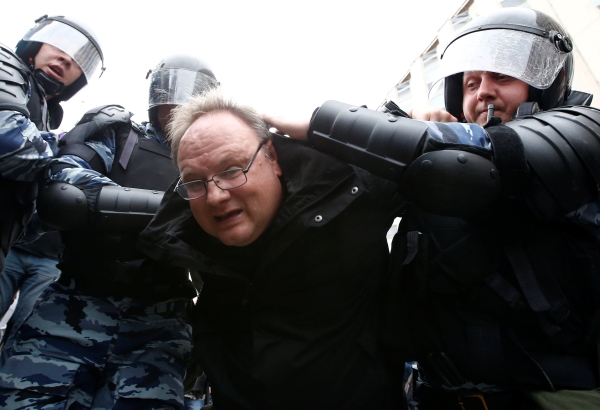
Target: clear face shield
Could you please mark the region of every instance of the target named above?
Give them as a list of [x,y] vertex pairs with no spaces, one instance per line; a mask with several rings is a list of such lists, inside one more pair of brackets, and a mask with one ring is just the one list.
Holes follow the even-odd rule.
[[101,56],[96,47],[87,37],[78,30],[71,26],[62,22],[50,19],[44,19],[28,32],[22,40],[45,43],[54,46],[70,56],[79,66],[82,70],[88,83],[102,60]]
[[218,85],[217,81],[211,77],[201,72],[180,68],[168,68],[152,71],[149,98],[149,108],[165,104],[180,105],[186,103],[192,95],[199,94]]
[[505,29],[475,31],[457,39],[447,48],[441,62],[439,79],[434,83],[429,92],[430,96],[434,95],[438,89],[443,83],[443,79],[454,74],[471,71],[484,71],[504,74],[518,79],[538,89],[546,89],[550,87],[563,66],[568,54],[559,50],[548,38],[525,32]]

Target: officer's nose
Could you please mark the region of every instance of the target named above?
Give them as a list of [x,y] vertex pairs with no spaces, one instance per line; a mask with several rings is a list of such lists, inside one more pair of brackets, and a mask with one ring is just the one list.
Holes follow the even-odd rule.
[[481,82],[479,86],[478,93],[478,99],[483,101],[488,100],[492,100],[496,98],[496,89],[494,81],[488,75],[482,75]]

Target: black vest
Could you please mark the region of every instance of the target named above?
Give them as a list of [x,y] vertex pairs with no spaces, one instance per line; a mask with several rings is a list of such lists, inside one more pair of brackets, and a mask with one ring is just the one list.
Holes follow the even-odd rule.
[[141,130],[134,125],[128,135],[122,135],[117,138],[115,159],[111,171],[106,175],[120,185],[134,188],[165,191],[179,174],[170,159],[171,150],[149,138],[144,137]]
[[[102,233],[90,231],[63,232],[64,252],[59,265],[63,273],[61,281],[75,277],[77,285],[90,291],[96,291],[103,295],[125,296],[151,300],[182,296],[195,296],[186,285],[190,283],[185,270],[154,262],[136,249],[138,233],[120,234]],[[107,176],[122,186],[144,189],[164,191],[179,174],[170,159],[170,150],[147,137],[135,126],[127,132],[116,132],[116,153],[112,168]]]

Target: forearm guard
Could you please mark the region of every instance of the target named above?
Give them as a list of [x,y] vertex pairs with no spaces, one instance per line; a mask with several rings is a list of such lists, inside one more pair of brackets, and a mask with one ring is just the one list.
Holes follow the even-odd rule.
[[103,186],[100,190],[90,189],[82,189],[66,183],[57,182],[50,184],[41,190],[37,203],[38,214],[45,222],[56,229],[65,231],[82,230],[95,230],[105,232],[139,232],[145,228],[154,215],[163,197],[164,192],[112,186]]
[[[476,153],[477,149],[470,151],[462,150],[460,144],[454,149],[434,151],[431,147],[433,138],[427,123],[328,100],[313,116],[307,140],[316,148],[375,174],[398,183],[400,192],[406,199],[422,209],[438,214],[452,216],[466,215],[478,212],[500,193],[500,181],[496,167],[490,160]],[[429,152],[424,153],[426,145]]]

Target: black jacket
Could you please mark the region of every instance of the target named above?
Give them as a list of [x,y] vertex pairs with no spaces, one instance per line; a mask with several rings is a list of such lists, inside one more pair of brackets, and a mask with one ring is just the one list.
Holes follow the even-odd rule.
[[334,409],[385,408],[390,391],[378,342],[379,306],[389,254],[385,235],[398,211],[400,200],[395,193],[395,184],[382,181],[359,169],[353,168],[295,141],[275,137],[274,143],[283,175],[285,198],[269,228],[256,242],[246,247],[228,247],[206,234],[195,221],[187,203],[169,189],[155,218],[141,237],[141,245],[146,252],[162,261],[200,270],[204,283],[196,309],[194,335],[202,366],[211,382],[216,406],[220,409]]

